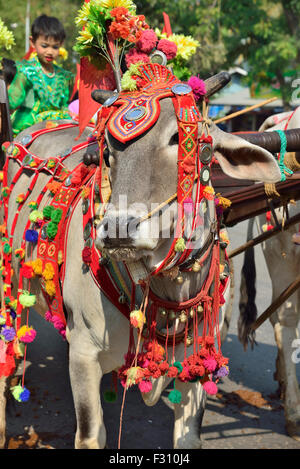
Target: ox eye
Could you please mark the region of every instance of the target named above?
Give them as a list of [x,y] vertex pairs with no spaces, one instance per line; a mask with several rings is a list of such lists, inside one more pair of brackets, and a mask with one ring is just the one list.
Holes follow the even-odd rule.
[[169,142],[169,145],[178,145],[179,143],[179,136],[178,132],[174,134],[171,138]]

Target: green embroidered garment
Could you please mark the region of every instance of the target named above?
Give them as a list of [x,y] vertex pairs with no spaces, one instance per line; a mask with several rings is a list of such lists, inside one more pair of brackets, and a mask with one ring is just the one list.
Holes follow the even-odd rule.
[[68,108],[70,92],[70,82],[73,78],[73,74],[54,64],[54,76],[49,76],[43,72],[42,67],[37,57],[35,57],[27,61],[22,61],[17,63],[17,72],[12,83],[8,90],[10,110],[15,111],[12,115],[12,123],[14,135],[36,123],[49,119],[70,119]]

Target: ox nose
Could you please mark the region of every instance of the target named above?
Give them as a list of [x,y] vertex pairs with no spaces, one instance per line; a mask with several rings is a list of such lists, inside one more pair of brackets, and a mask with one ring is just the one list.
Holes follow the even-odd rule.
[[126,216],[121,215],[119,216],[105,216],[101,222],[98,226],[97,231],[97,244],[103,247],[129,246],[133,244],[134,237],[138,223],[139,223],[139,219],[133,216],[128,215]]

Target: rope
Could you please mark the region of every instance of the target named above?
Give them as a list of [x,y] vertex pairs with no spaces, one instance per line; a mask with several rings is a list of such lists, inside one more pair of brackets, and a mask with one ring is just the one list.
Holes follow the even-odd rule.
[[280,130],[275,130],[279,135],[281,143],[280,153],[279,162],[279,167],[281,174],[281,181],[285,181],[286,177],[285,172],[291,175],[293,174],[293,171],[288,168],[285,164],[284,161],[284,157],[286,152],[287,146],[287,140],[284,131]]

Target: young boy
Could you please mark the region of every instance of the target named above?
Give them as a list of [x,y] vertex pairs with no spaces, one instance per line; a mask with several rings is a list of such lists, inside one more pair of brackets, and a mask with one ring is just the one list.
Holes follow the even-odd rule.
[[49,119],[70,119],[68,109],[70,81],[73,79],[73,75],[69,72],[54,64],[59,54],[59,50],[65,39],[65,32],[63,26],[57,18],[42,15],[36,19],[32,25],[31,32],[30,43],[36,52],[36,56],[27,61],[25,60],[16,63],[17,69],[17,73],[8,91],[10,110],[15,111],[12,115],[12,123],[14,135],[37,122]]

